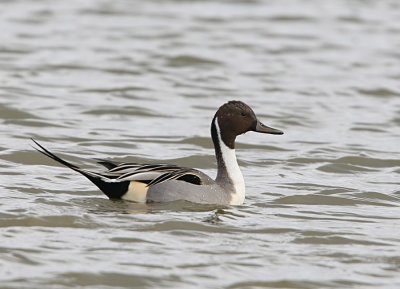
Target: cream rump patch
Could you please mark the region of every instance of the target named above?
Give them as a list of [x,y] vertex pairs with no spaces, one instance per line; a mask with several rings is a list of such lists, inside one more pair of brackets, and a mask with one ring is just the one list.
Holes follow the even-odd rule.
[[141,203],[145,203],[146,201],[147,192],[149,188],[146,183],[144,183],[137,181],[131,181],[129,185],[128,190],[122,197],[122,199],[135,202]]

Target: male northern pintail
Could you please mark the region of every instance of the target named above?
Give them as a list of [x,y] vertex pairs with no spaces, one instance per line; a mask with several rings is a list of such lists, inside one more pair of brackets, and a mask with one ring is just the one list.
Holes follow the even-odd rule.
[[235,151],[235,142],[236,136],[252,131],[262,133],[282,135],[282,131],[266,126],[259,121],[251,108],[243,102],[237,101],[230,101],[221,106],[216,113],[211,124],[211,134],[214,145],[218,168],[217,175],[215,180],[198,170],[174,165],[162,164],[143,164],[119,162],[101,159],[97,161],[108,170],[102,172],[96,172],[81,168],[56,156],[37,142],[33,140],[38,147],[38,151],[58,162],[80,173],[91,181],[111,199],[122,199],[137,202],[166,202],[184,200],[197,203],[231,205],[239,205],[244,202],[245,194],[245,185],[243,176],[237,162]]

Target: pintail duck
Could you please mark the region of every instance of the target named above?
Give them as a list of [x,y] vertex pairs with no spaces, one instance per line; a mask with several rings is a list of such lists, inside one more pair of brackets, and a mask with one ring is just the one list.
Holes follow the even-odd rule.
[[37,141],[33,140],[36,145],[35,149],[56,161],[83,175],[96,185],[109,199],[122,199],[137,202],[166,202],[184,200],[196,203],[231,205],[239,205],[244,202],[245,194],[245,183],[240,169],[237,162],[235,151],[235,141],[236,137],[249,131],[281,135],[283,131],[266,126],[259,121],[251,108],[243,102],[237,101],[229,101],[221,106],[216,113],[211,124],[211,134],[214,145],[218,168],[216,179],[214,180],[199,170],[167,164],[143,164],[119,162],[101,159],[96,161],[107,169],[101,173],[81,168],[57,156],[42,146]]

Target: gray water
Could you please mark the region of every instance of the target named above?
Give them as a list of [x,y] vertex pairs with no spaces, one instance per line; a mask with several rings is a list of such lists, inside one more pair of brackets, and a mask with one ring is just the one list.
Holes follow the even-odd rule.
[[[400,288],[400,2],[395,0],[379,1],[125,1],[121,0],[85,1],[20,1],[0,2],[0,288],[339,288]],[[217,108],[230,99],[242,100],[250,105],[264,123],[285,131],[283,136],[247,134],[238,138],[237,155],[246,181],[247,193],[244,205],[236,207],[201,206],[188,203],[154,204],[149,205],[109,200],[83,177],[34,151],[29,138],[34,138],[61,156],[85,166],[95,157],[150,163],[164,162],[195,167],[214,177],[216,170],[209,130],[210,122]]]

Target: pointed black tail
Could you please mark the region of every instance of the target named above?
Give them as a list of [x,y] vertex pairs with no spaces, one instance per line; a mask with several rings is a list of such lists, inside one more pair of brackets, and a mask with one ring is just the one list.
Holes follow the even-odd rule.
[[34,149],[48,157],[64,165],[86,176],[81,170],[80,168],[73,164],[62,159],[51,152],[45,148],[43,146],[33,139],[31,139],[39,148],[33,146]]
[[81,174],[87,178],[93,183],[106,195],[111,199],[120,199],[128,190],[130,182],[129,181],[117,182],[113,181],[112,179],[108,179],[106,176],[102,176],[101,174],[81,169],[77,166],[67,161],[62,159],[51,152],[44,147],[33,139],[31,139],[39,148],[33,146],[37,151],[65,166]]

